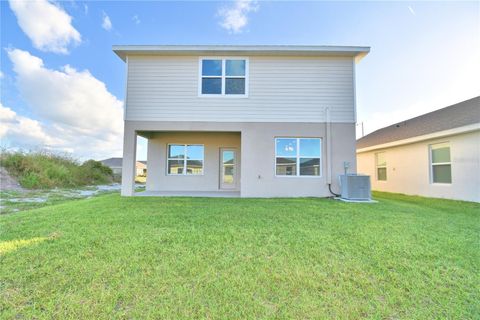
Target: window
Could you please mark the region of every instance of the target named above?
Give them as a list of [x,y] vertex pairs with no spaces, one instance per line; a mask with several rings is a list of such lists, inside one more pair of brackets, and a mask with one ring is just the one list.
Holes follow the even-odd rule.
[[223,59],[211,59],[201,59],[200,62],[201,77],[199,93],[203,96],[227,95],[230,96],[247,96],[248,64],[248,60],[239,58]]
[[376,169],[376,176],[378,181],[387,181],[387,164],[386,159],[385,152],[375,153]]
[[451,169],[450,147],[448,143],[438,143],[430,146],[431,175],[431,181],[434,183],[445,183],[449,184],[452,182]]
[[167,173],[170,175],[203,175],[204,146],[202,145],[168,144],[167,169]]
[[276,176],[321,176],[321,138],[276,138],[275,140]]

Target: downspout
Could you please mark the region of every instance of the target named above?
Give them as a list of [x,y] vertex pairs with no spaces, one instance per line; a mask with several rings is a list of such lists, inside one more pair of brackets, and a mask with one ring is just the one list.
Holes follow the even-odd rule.
[[339,197],[340,195],[332,191],[332,154],[331,133],[331,124],[330,111],[329,107],[325,107],[326,124],[325,128],[326,128],[325,136],[326,144],[326,148],[327,168],[326,178],[329,190],[332,195]]

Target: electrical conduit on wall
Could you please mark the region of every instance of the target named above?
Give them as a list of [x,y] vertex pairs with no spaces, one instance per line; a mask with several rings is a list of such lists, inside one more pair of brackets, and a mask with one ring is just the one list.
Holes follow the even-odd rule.
[[331,128],[330,109],[327,107],[325,107],[325,114],[326,122],[325,131],[326,129],[325,135],[326,151],[326,155],[327,167],[326,165],[327,173],[326,179],[329,189],[330,193],[335,196],[340,196],[340,195],[333,192],[331,188],[332,180],[332,154],[331,150],[332,146],[331,141]]

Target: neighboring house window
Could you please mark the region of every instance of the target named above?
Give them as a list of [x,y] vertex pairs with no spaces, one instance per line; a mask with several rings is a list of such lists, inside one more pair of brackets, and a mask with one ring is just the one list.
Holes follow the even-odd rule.
[[200,95],[212,95],[247,96],[248,76],[248,60],[244,59],[238,59],[234,58],[228,59],[215,59],[200,59],[200,66],[201,77],[200,86]]
[[170,175],[199,175],[203,174],[204,150],[204,146],[202,145],[171,144],[168,145],[167,172]]
[[275,138],[275,144],[276,176],[321,176],[321,138]]
[[386,181],[387,179],[387,167],[386,156],[385,152],[381,152],[375,154],[377,180],[380,181]]
[[436,144],[430,145],[430,149],[431,173],[431,179],[433,183],[446,183],[448,184],[452,182],[451,170],[451,166],[450,147],[448,143],[440,143]]

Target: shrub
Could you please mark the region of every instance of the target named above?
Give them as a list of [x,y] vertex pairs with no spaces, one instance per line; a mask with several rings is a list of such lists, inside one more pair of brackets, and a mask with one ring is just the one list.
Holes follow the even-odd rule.
[[84,162],[80,167],[81,178],[85,184],[100,184],[105,183],[112,182],[113,178],[113,171],[108,167],[103,165],[101,162],[93,160],[89,160]]
[[105,166],[100,162],[93,160],[89,160],[80,165],[76,160],[67,155],[48,152],[7,152],[3,150],[0,156],[0,165],[4,167],[14,176],[16,176],[19,182],[23,187],[31,189],[45,189],[57,187],[61,188],[68,187],[76,187],[89,185],[109,183],[113,181],[113,174],[111,169]]
[[36,189],[41,188],[41,184],[39,176],[36,173],[32,172],[27,172],[25,175],[21,176],[19,182],[22,187],[29,189]]

